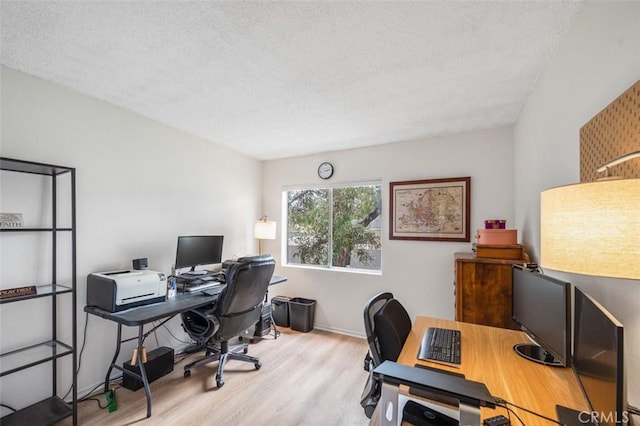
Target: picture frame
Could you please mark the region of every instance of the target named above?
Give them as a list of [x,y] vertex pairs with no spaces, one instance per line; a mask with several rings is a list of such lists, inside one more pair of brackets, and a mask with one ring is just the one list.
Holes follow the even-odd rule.
[[471,177],[457,177],[451,178],[390,182],[389,200],[390,206],[390,216],[389,239],[396,240],[470,242],[470,191]]

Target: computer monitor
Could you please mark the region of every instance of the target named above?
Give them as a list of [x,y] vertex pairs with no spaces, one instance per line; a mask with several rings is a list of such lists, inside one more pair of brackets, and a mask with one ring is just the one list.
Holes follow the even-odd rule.
[[175,266],[176,270],[189,267],[194,271],[196,266],[221,263],[222,259],[223,235],[218,235],[214,236],[178,236]]
[[[576,286],[574,300],[574,310],[575,316],[573,368],[590,407],[592,419],[598,421],[600,425],[625,424],[629,421],[626,402],[626,389],[623,353],[623,325],[597,301]],[[583,421],[588,416],[582,414]]]
[[513,347],[516,353],[532,361],[551,366],[571,366],[571,288],[570,284],[541,273],[526,269],[519,265],[512,265],[512,318],[528,335],[537,344],[519,344]]

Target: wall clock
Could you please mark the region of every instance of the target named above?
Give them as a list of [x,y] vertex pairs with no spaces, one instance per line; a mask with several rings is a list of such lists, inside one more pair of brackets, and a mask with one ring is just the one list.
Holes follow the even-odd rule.
[[332,176],[334,172],[334,168],[332,164],[328,162],[324,162],[319,165],[318,170],[318,176],[323,179],[328,179]]

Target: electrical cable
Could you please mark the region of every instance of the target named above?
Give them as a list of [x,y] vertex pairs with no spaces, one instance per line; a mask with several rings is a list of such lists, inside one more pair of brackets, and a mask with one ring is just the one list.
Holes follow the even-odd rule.
[[[501,398],[499,398],[495,401],[502,404],[503,408],[510,410],[507,405],[510,405],[514,407],[527,412],[534,415],[549,421],[553,423],[562,425],[562,423],[556,420],[520,406],[511,402],[505,400]],[[519,419],[522,424],[525,424],[520,419],[515,412],[513,412],[515,416]]]
[[[80,352],[78,356],[78,365],[75,373],[76,377],[79,373],[81,366],[83,352],[85,347],[87,338],[88,318],[89,318],[88,313],[85,312],[85,321],[83,333],[83,341]],[[73,388],[73,383],[62,399],[64,400],[68,397],[71,392]]]
[[188,344],[194,343],[191,341],[185,341],[178,338],[177,338],[165,324],[163,324],[162,327],[177,341],[181,343]]
[[[156,343],[156,347],[160,347],[160,346],[157,334],[157,329],[158,328],[154,327],[154,334],[153,332],[155,339]],[[154,326],[156,322],[154,320]]]
[[[92,394],[95,390],[104,385],[104,382],[101,382],[97,384],[89,391],[83,396],[77,398],[77,401],[80,402],[84,401],[84,400],[94,396],[100,395],[103,393],[101,392],[94,394]],[[122,380],[122,376],[118,376],[109,380],[109,383],[117,383]],[[121,387],[118,383],[117,389]]]
[[506,404],[506,402],[505,400],[505,404],[499,404],[498,402],[498,405],[506,410],[508,415],[509,421],[511,424],[511,419],[510,414],[513,414],[523,426],[526,426],[522,419],[521,419],[517,413]]
[[511,410],[507,407],[505,407],[507,413],[507,417],[509,421],[509,424],[511,424]]
[[17,410],[12,407],[5,404],[0,404],[0,407],[4,407],[12,411],[12,412],[16,412]]
[[76,373],[76,375],[79,373],[81,366],[83,352],[86,345],[87,336],[88,320],[89,316],[88,313],[85,313],[85,323],[83,333],[83,342],[78,358],[78,365]]
[[104,382],[98,384],[86,394],[83,396],[78,398],[78,400],[79,402],[84,400],[90,397],[92,397],[96,395],[99,395],[100,393],[91,395],[98,388],[103,386]]
[[[78,403],[79,403],[91,400],[96,401],[100,409],[104,409],[108,408],[108,403],[104,406],[101,405],[100,400],[95,397],[100,396],[105,394],[102,392],[92,394],[95,390],[102,386],[103,386],[104,382],[98,384],[90,391],[82,397],[78,398]],[[109,383],[119,380],[123,376],[118,376],[118,377],[110,380]],[[120,387],[119,385],[115,390]]]
[[[83,333],[83,341],[80,352],[78,358],[78,366],[76,372],[76,376],[79,372],[81,367],[82,359],[83,352],[86,345],[87,338],[88,320],[89,316],[88,313],[85,313],[85,323]],[[89,397],[91,392],[95,391],[99,387],[104,385],[104,381],[94,387],[89,393],[82,397],[78,398],[78,402],[83,401]],[[188,344],[192,342],[186,342],[179,339],[168,329],[164,323],[161,323],[162,327],[166,329],[166,330],[173,338],[179,342]],[[160,346],[158,340],[155,327],[151,332],[148,332],[143,335],[143,344],[149,334],[153,333],[155,336],[157,345]],[[66,400],[73,388],[72,384],[69,389],[62,399]],[[116,376],[118,377],[109,380],[109,383],[117,381],[122,379],[122,376]],[[99,407],[102,408],[107,408],[105,407]],[[98,402],[99,406],[101,404]]]
[[79,403],[87,401],[96,401],[97,404],[100,409],[104,409],[108,408],[108,404],[103,406],[101,404],[99,399],[97,398],[91,397],[93,398],[88,398],[78,401],[78,403]]
[[633,415],[640,416],[640,408],[636,407],[632,405],[628,404],[627,407],[628,414],[629,413]]
[[174,358],[174,366],[182,362],[195,353],[180,352],[182,353],[180,353],[175,355]]

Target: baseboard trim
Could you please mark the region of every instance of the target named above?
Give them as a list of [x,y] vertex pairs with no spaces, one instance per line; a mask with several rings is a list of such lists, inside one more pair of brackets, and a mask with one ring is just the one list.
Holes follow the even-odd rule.
[[366,339],[366,336],[362,333],[357,333],[350,330],[340,329],[332,327],[329,327],[321,325],[314,325],[314,328],[324,331],[348,336],[357,338]]

